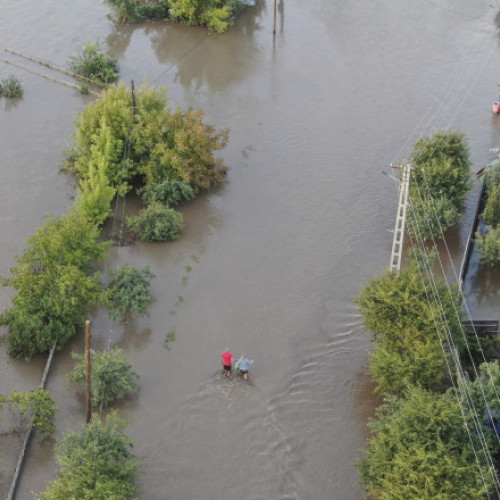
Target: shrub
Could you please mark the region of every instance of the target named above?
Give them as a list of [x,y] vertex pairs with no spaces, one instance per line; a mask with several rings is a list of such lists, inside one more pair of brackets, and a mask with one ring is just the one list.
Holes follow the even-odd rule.
[[117,81],[119,76],[119,68],[117,59],[107,55],[103,52],[99,42],[86,41],[79,54],[70,56],[72,70],[76,73],[90,79],[95,84],[101,87],[107,87],[108,85]]
[[121,317],[124,322],[128,314],[136,314],[144,316],[148,314],[148,307],[152,299],[149,290],[151,281],[155,276],[150,270],[148,266],[138,269],[126,264],[117,270],[110,272],[110,281],[108,287],[108,297],[111,308],[109,314],[112,319],[116,320]]
[[19,80],[14,76],[12,75],[5,79],[2,80],[0,85],[1,93],[4,97],[11,98],[19,98],[23,96],[23,89],[21,84]]
[[127,222],[131,230],[138,233],[140,239],[145,242],[162,241],[171,241],[177,239],[180,233],[184,227],[182,214],[157,202],[155,202],[142,210],[138,216],[127,218]]
[[188,200],[194,198],[194,191],[188,183],[180,180],[172,180],[168,178],[161,182],[148,184],[139,190],[138,194],[142,196],[143,201],[148,205],[152,204],[154,202],[158,202],[164,205],[174,205],[183,199]]
[[[136,380],[140,375],[133,370],[131,363],[127,359],[121,349],[117,348],[106,351],[98,352],[92,352],[91,356],[92,390],[91,402],[93,407],[104,407],[114,401],[123,397],[127,391],[132,391],[137,390],[138,386]],[[77,385],[85,387],[86,379],[86,362],[83,355],[72,353],[72,357],[79,362],[72,371],[67,376],[68,386]]]

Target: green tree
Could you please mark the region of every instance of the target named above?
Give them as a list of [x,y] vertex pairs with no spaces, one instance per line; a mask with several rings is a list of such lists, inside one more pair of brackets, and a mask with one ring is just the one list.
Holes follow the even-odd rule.
[[444,231],[450,228],[464,218],[450,199],[444,197],[440,197],[435,199],[428,198],[422,198],[412,199],[411,203],[408,210],[408,227],[409,233],[419,239],[428,240],[435,238],[441,238]]
[[484,235],[478,230],[475,236],[479,252],[481,256],[481,262],[486,265],[493,266],[500,262],[500,225],[489,229]]
[[59,218],[49,217],[46,223],[27,239],[27,246],[22,255],[16,258],[17,265],[10,269],[11,277],[1,279],[1,285],[14,287],[17,293],[12,299],[13,306],[0,314],[0,324],[8,325],[9,331],[7,337],[9,355],[30,359],[36,352],[47,352],[55,342],[60,347],[65,344],[83,323],[85,309],[100,302],[101,288],[99,284],[99,274],[91,275],[92,269],[98,259],[103,257],[110,244],[99,242],[100,235],[97,226],[75,210],[71,210],[69,214]]
[[430,337],[437,338],[445,338],[444,333],[451,332],[455,342],[459,349],[464,345],[461,323],[462,309],[460,302],[460,295],[456,286],[449,287],[435,278],[432,283],[427,275],[421,275],[416,266],[412,265],[397,274],[389,272],[369,281],[359,294],[357,301],[366,328],[373,333],[374,340],[385,339],[396,342],[400,337],[401,333],[411,329],[412,334],[424,340]]
[[[452,130],[438,130],[430,137],[424,136],[416,142],[410,160],[413,166],[409,200],[416,220],[409,229],[414,232],[422,231],[424,238],[437,237],[442,237],[442,233],[455,224],[461,219],[460,211],[463,207],[471,186],[470,173],[470,152],[463,133]],[[439,225],[435,219],[439,219]]]
[[121,23],[133,23],[144,22],[148,20],[159,19],[164,19],[168,18],[169,12],[169,0],[104,0],[104,3],[112,7],[114,11],[116,20]]
[[162,241],[172,241],[178,238],[181,232],[184,227],[182,214],[157,202],[154,202],[142,210],[139,215],[127,218],[127,223],[131,230],[138,233],[140,239],[145,242]]
[[500,185],[493,185],[489,191],[487,196],[487,200],[484,207],[483,216],[484,221],[490,226],[496,226],[500,221]]
[[223,149],[227,143],[228,130],[218,131],[214,126],[204,123],[202,111],[172,111],[168,108],[165,88],[148,87],[145,82],[136,92],[136,101],[133,107],[130,93],[122,83],[117,89],[111,88],[79,114],[76,123],[76,146],[72,154],[73,170],[80,179],[81,189],[78,205],[79,210],[100,224],[107,215],[113,188],[122,196],[134,187],[143,197],[147,205],[158,201],[164,205],[162,212],[154,208],[156,221],[154,225],[162,236],[153,240],[172,239],[181,229],[180,215],[168,211],[168,205],[177,203],[182,199],[191,199],[202,190],[208,189],[223,182],[227,169],[221,158],[214,158],[214,152]]
[[137,456],[130,452],[134,442],[123,432],[126,425],[125,421],[119,418],[116,413],[111,413],[104,424],[96,415],[91,423],[84,425],[82,433],[68,432],[56,447],[56,458],[61,468],[58,478],[50,484],[46,492],[39,496],[39,500],[66,500],[70,499],[115,500],[129,500],[138,499],[139,491],[133,483],[141,463]]
[[479,367],[477,378],[472,380],[464,379],[459,379],[462,398],[464,407],[468,408],[468,413],[470,417],[477,417],[483,426],[484,434],[487,441],[492,456],[496,461],[497,471],[500,464],[500,444],[496,435],[492,428],[488,427],[484,424],[489,423],[487,410],[492,412],[500,417],[500,401],[498,395],[498,388],[500,385],[500,367],[497,360],[491,362],[482,363]]
[[[492,471],[485,466],[478,467],[474,450],[464,427],[464,421],[457,398],[451,393],[437,394],[414,388],[408,392],[406,399],[389,398],[377,412],[377,419],[370,421],[372,433],[365,456],[357,464],[368,495],[375,500],[432,500],[436,499],[451,500],[462,498],[477,500],[487,498],[482,476],[486,478],[491,489]],[[480,449],[478,436],[471,435],[476,448]]]
[[18,264],[28,266],[35,275],[57,266],[72,266],[86,273],[90,272],[93,265],[105,256],[109,243],[100,241],[100,232],[97,225],[75,210],[71,210],[68,214],[58,218],[48,216],[46,222],[32,235],[27,238],[26,247],[21,256],[16,259]]
[[423,137],[416,142],[411,156],[411,160],[414,171],[415,186],[411,192],[415,192],[417,183],[421,189],[428,190],[431,197],[436,198],[441,196],[450,199],[458,209],[463,207],[471,186],[470,170],[471,164],[469,148],[463,133],[455,130],[439,130],[429,137]]
[[228,29],[231,24],[230,18],[235,7],[241,3],[234,0],[170,0],[170,14],[174,20],[189,25],[207,25],[211,32],[220,33]]
[[53,419],[56,412],[55,403],[49,392],[41,388],[25,392],[19,392],[15,391],[5,397],[0,394],[0,407],[5,403],[11,411],[18,411],[23,425],[28,428],[32,427],[37,428],[42,435],[52,434],[55,430]]
[[109,314],[112,319],[116,321],[119,317],[125,322],[129,314],[144,316],[148,314],[148,307],[152,300],[149,289],[152,280],[155,276],[150,270],[148,265],[138,269],[126,264],[117,270],[110,272],[110,280],[108,286],[108,295],[109,303],[111,308]]
[[[132,366],[125,356],[122,350],[118,348],[114,348],[107,351],[96,352],[92,352],[91,366],[92,372],[92,394],[91,398],[92,406],[102,408],[114,401],[123,397],[127,391],[134,391],[138,389],[137,380],[139,374],[133,370]],[[68,386],[77,385],[85,388],[86,378],[86,363],[83,355],[72,353],[72,358],[78,361],[74,369],[67,376]]]
[[446,374],[446,360],[440,342],[435,334],[423,339],[420,333],[409,327],[401,332],[400,338],[390,341],[380,341],[375,343],[374,349],[370,356],[370,372],[377,383],[376,391],[382,393],[403,396],[411,386],[418,386],[430,390],[436,390],[443,384],[443,378]]
[[48,352],[55,342],[59,348],[73,336],[84,322],[85,318],[84,312],[89,306],[99,304],[101,291],[97,276],[87,276],[75,266],[56,266],[38,273],[33,271],[28,264],[10,269],[14,277],[3,280],[3,285],[16,287],[17,293],[12,299],[13,306],[0,315],[0,324],[8,325],[9,331],[7,336],[8,352],[12,357],[30,359],[38,352]]

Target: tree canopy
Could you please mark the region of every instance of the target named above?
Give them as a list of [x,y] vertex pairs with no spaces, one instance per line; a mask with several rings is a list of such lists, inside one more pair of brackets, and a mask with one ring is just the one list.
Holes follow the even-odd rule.
[[[132,365],[125,356],[122,350],[118,348],[114,348],[106,351],[97,351],[92,353],[91,359],[92,381],[91,387],[92,391],[91,402],[93,407],[104,407],[114,401],[123,397],[127,391],[133,391],[139,389],[136,381],[139,376],[139,374],[133,370]],[[72,353],[72,357],[78,361],[77,365],[67,376],[68,386],[77,385],[85,388],[86,378],[86,363],[83,355]]]
[[112,7],[119,22],[143,22],[149,19],[168,19],[192,26],[204,25],[213,33],[220,33],[226,31],[232,24],[232,17],[242,4],[241,0],[147,0],[105,0],[105,3]]
[[116,413],[111,413],[105,423],[96,415],[90,424],[85,424],[81,433],[68,432],[56,447],[56,458],[61,468],[59,473],[59,477],[50,484],[46,492],[39,496],[39,500],[66,500],[70,499],[93,500],[133,500],[138,498],[139,492],[133,483],[141,463],[137,456],[130,452],[133,444],[123,431],[126,425],[126,421],[119,418]]
[[425,239],[438,238],[442,237],[442,233],[459,221],[461,217],[460,211],[463,207],[471,186],[470,171],[471,164],[469,148],[463,133],[453,130],[438,130],[430,137],[424,136],[416,142],[411,155],[410,161],[412,165],[412,180],[410,184],[410,217],[409,230],[415,234],[420,235]]
[[[369,440],[366,455],[358,463],[362,481],[365,485],[368,493],[373,500],[433,500],[437,498],[444,500],[455,500],[459,498],[483,499],[487,496],[482,478],[486,478],[488,487],[491,487],[492,476],[490,470],[482,465],[480,470],[466,429],[458,400],[453,393],[439,394],[425,391],[414,387],[407,394],[406,398],[389,398],[383,406],[378,409],[377,418],[371,421],[370,426],[374,434]],[[475,446],[480,447],[478,437],[472,436]]]

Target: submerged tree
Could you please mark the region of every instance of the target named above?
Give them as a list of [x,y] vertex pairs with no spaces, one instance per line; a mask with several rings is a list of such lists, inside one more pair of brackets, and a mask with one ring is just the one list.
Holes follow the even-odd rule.
[[101,224],[108,214],[113,190],[122,196],[134,188],[147,205],[162,204],[163,211],[153,208],[141,216],[141,221],[131,219],[142,226],[140,232],[145,241],[174,239],[183,228],[181,215],[171,216],[171,205],[190,199],[200,192],[223,182],[227,169],[221,158],[214,158],[214,152],[225,147],[228,136],[228,130],[218,131],[215,127],[204,123],[202,111],[173,111],[168,108],[165,88],[154,89],[145,84],[137,91],[134,104],[130,92],[124,85],[109,89],[80,114],[76,123],[76,147],[74,152],[72,168],[79,178],[81,187],[78,206],[96,222]]
[[0,395],[0,409],[4,404],[12,411],[18,411],[22,426],[29,428],[36,428],[43,435],[52,434],[55,430],[55,426],[53,420],[56,410],[55,403],[49,392],[41,388],[25,392],[19,392],[15,391],[7,396]]
[[[127,391],[133,391],[137,390],[138,386],[136,381],[139,376],[133,369],[132,365],[125,356],[122,350],[118,348],[114,348],[107,351],[93,352],[91,365],[92,371],[92,391],[91,402],[93,407],[104,407],[114,401],[123,397]],[[73,371],[68,374],[67,379],[69,386],[78,385],[85,387],[86,379],[86,363],[83,355],[72,353],[72,357],[78,362]]]
[[39,496],[39,500],[57,500],[80,499],[105,500],[136,500],[139,496],[139,491],[133,483],[141,463],[138,457],[131,452],[133,441],[123,432],[127,422],[119,418],[116,413],[111,413],[104,424],[98,416],[94,416],[92,422],[84,425],[82,433],[68,432],[56,447],[56,458],[61,468],[57,479],[52,482],[46,492]]
[[162,19],[169,18],[174,21],[193,26],[203,25],[208,27],[211,33],[220,33],[226,31],[232,24],[232,18],[243,3],[241,0],[103,0],[115,10],[115,16],[119,22],[125,22],[129,23],[142,22],[151,19]]
[[148,308],[152,298],[149,291],[151,280],[156,276],[150,271],[149,266],[144,266],[139,269],[126,264],[115,271],[110,271],[110,280],[107,288],[108,294],[109,304],[111,308],[109,314],[112,319],[116,321],[120,318],[125,322],[128,314],[144,316],[148,314]]
[[432,280],[414,264],[399,274],[389,272],[369,282],[358,295],[357,302],[366,328],[371,331],[375,348],[371,356],[370,369],[379,386],[378,392],[401,395],[410,387],[415,385],[430,389],[436,389],[441,385],[446,374],[446,359],[450,354],[450,344],[462,351],[465,343],[461,322],[460,295],[456,287],[449,287],[437,280]]
[[18,293],[12,297],[13,306],[0,314],[0,323],[9,327],[7,338],[9,354],[14,357],[30,359],[36,352],[48,352],[54,343],[59,347],[65,344],[76,332],[85,319],[84,312],[87,307],[99,304],[101,297],[101,290],[98,273],[92,275],[92,265],[105,254],[108,244],[99,241],[100,234],[95,225],[76,211],[72,211],[67,215],[56,219],[49,217],[46,223],[32,236],[28,237],[28,245],[21,256],[17,258],[17,265],[10,269],[11,277],[1,279],[3,286],[13,286]]
[[470,173],[470,152],[463,133],[452,130],[439,130],[429,137],[423,137],[416,142],[410,159],[412,166],[412,180],[410,184],[410,200],[411,216],[415,220],[409,227],[410,231],[425,238],[442,237],[442,233],[459,221],[461,217],[460,211],[463,207],[471,186]]

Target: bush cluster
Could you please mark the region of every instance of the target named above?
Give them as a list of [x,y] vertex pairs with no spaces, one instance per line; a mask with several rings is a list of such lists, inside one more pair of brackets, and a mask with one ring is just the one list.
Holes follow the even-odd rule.
[[190,111],[172,110],[168,107],[165,89],[150,88],[145,84],[137,91],[134,107],[131,94],[124,85],[106,90],[102,97],[87,107],[78,117],[76,124],[76,147],[73,153],[72,168],[78,177],[80,184],[77,205],[97,223],[102,223],[109,215],[111,202],[116,193],[123,195],[133,189],[141,196],[146,206],[141,214],[128,220],[130,225],[143,241],[165,241],[177,238],[183,227],[182,215],[171,207],[181,201],[191,199],[201,191],[223,182],[226,168],[221,159],[214,158],[214,152],[225,147],[228,136],[228,130],[217,131],[213,126],[204,123],[202,111]]
[[91,80],[96,85],[105,88],[119,79],[119,67],[117,59],[105,54],[99,42],[86,41],[85,44],[77,54],[70,56],[72,70],[79,75]]
[[105,3],[112,7],[119,22],[131,23],[142,22],[153,19],[167,19],[192,26],[207,26],[211,33],[221,33],[227,30],[232,24],[232,18],[242,4],[241,0],[116,0],[105,0]]

